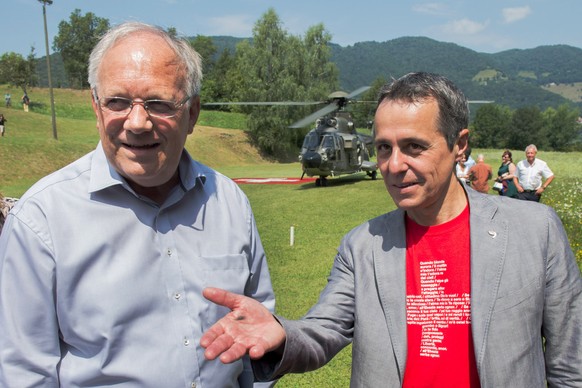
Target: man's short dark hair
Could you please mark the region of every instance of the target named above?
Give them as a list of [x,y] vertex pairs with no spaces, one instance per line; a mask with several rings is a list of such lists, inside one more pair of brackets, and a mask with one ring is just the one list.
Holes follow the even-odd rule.
[[439,107],[438,129],[445,137],[449,149],[452,150],[462,129],[468,128],[469,118],[469,112],[467,100],[462,92],[450,80],[443,76],[436,74],[424,72],[418,72],[414,73],[410,73],[383,86],[379,92],[378,105],[386,101],[401,101],[411,103],[422,103],[429,99],[435,99]]

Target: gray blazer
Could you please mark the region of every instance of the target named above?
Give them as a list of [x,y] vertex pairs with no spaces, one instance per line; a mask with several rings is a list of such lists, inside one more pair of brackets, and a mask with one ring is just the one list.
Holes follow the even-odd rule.
[[[476,361],[482,387],[545,387],[546,379],[549,386],[564,387],[582,387],[582,279],[560,220],[551,208],[538,203],[482,194],[467,188],[470,206],[471,244],[471,319]],[[299,322],[280,319],[288,335],[282,358],[266,358],[253,364],[257,378],[268,379],[288,373],[313,370],[325,364],[344,347],[353,341],[351,387],[397,387],[402,385],[407,354],[404,211],[396,210],[357,227],[343,238],[327,283],[317,304]],[[546,338],[545,351],[541,339],[542,335]]]

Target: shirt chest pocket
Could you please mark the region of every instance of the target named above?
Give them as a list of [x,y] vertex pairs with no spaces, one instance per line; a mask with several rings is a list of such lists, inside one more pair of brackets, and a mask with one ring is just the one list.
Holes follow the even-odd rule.
[[[249,279],[250,273],[246,256],[241,254],[233,254],[235,255],[214,256],[201,258],[202,280],[204,287],[214,287],[223,289],[238,294],[244,294],[246,285]],[[203,309],[202,329],[205,331],[220,318],[230,312],[227,308],[205,301],[205,305]]]
[[203,279],[203,283],[205,287],[215,287],[224,289],[237,294],[244,294],[245,287],[250,275],[250,272],[246,256],[242,254],[229,254],[231,255],[213,256],[209,256],[201,258],[201,264]]

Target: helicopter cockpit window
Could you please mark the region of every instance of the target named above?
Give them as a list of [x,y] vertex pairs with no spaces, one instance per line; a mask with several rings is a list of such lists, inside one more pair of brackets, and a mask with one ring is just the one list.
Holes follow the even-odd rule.
[[310,132],[305,136],[302,148],[304,149],[311,150],[316,150],[319,145],[319,139],[318,135],[314,132]]
[[322,148],[333,149],[335,148],[334,141],[333,137],[328,135],[323,137],[322,142],[321,144]]

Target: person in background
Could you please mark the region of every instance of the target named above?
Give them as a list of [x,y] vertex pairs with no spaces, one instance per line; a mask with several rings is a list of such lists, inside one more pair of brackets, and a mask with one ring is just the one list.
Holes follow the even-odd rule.
[[476,163],[476,161],[472,158],[471,153],[472,155],[472,150],[470,146],[468,146],[466,152],[465,151],[466,159],[466,163],[465,161],[466,167],[467,165],[469,169],[475,165]]
[[554,179],[554,175],[545,161],[536,158],[537,152],[537,148],[534,144],[530,144],[525,148],[526,159],[519,162],[516,167],[516,173],[514,179],[514,183],[517,190],[517,199],[539,202],[543,193]]
[[5,114],[0,113],[0,131],[1,137],[4,137],[5,133],[5,124],[7,121],[7,120],[4,115]]
[[25,92],[21,100],[22,101],[23,109],[25,112],[29,112],[29,106],[30,100],[26,92]]
[[474,189],[480,192],[484,193],[488,193],[490,187],[489,186],[488,182],[492,177],[492,168],[489,164],[485,163],[483,154],[479,154],[477,159],[477,163],[469,169],[468,175]]
[[505,150],[502,155],[502,162],[498,170],[498,174],[497,181],[503,184],[503,189],[498,193],[501,195],[514,198],[517,196],[517,189],[514,182],[515,173],[516,167],[512,159],[512,154],[510,150]]
[[456,165],[455,169],[457,178],[463,183],[468,185],[472,184],[469,178],[469,173],[470,167],[466,166],[467,157],[466,153],[464,153],[456,164]]
[[582,382],[582,278],[560,219],[550,206],[524,201],[510,201],[468,189],[456,179],[454,166],[467,148],[469,114],[466,98],[446,77],[427,73],[411,73],[381,88],[375,119],[375,142],[378,163],[387,189],[398,209],[364,223],[347,234],[340,245],[327,284],[315,306],[300,320],[277,319],[259,303],[246,297],[215,288],[204,289],[204,295],[215,303],[233,310],[202,336],[206,357],[228,363],[248,353],[252,358],[256,377],[267,379],[289,373],[311,371],[324,365],[344,347],[352,343],[351,387],[581,387]]
[[7,92],[4,97],[5,99],[5,106],[7,107],[11,107],[11,94]]
[[8,215],[9,211],[10,211],[17,201],[17,198],[5,197],[0,193],[0,234],[1,234],[5,220]]
[[199,343],[202,333],[227,312],[202,298],[202,288],[214,285],[251,297],[271,312],[274,308],[274,295],[264,252],[249,201],[234,181],[192,159],[184,147],[200,113],[201,58],[186,40],[176,38],[159,28],[134,21],[112,28],[97,44],[89,58],[89,82],[100,141],[95,150],[30,187],[8,215],[0,240],[0,387],[83,387],[94,386],[155,387],[252,387],[254,380],[249,358],[227,365],[206,359]]

